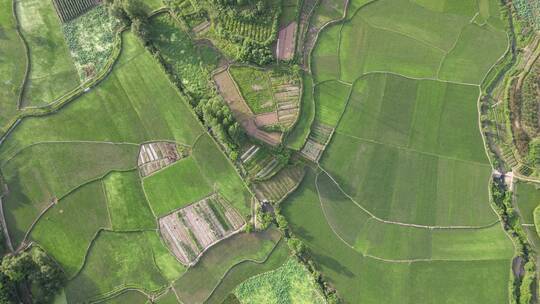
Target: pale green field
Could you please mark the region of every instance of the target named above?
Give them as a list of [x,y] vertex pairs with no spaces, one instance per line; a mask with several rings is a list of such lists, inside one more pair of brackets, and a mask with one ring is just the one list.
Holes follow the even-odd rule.
[[58,261],[65,271],[68,277],[72,277],[79,271],[82,266],[89,246],[91,242],[97,234],[99,229],[106,228],[111,228],[105,195],[100,181],[96,181],[82,187],[64,199],[60,200],[57,205],[49,209],[37,223],[30,236],[32,240],[37,242],[50,254]]
[[30,0],[17,1],[16,10],[22,33],[28,45],[30,57],[30,70],[23,95],[22,106],[44,106],[54,101],[61,96],[79,85],[79,78],[65,41],[60,20],[57,15],[52,1]]
[[74,189],[85,183],[102,177],[112,170],[129,170],[135,168],[138,147],[134,145],[129,145],[102,143],[67,142],[69,143],[43,143],[27,147],[14,157],[6,161],[0,166],[10,192],[4,200],[7,204],[4,212],[13,243],[18,244],[32,223],[43,209],[54,200],[62,198]]
[[183,267],[161,242],[158,232],[152,231],[145,232],[120,233],[112,232],[102,232],[95,241],[89,251],[84,267],[76,277],[68,283],[66,291],[68,302],[82,302],[115,291],[119,291],[127,287],[138,288],[148,292],[157,291],[165,286],[169,282],[179,277],[185,271]]
[[189,157],[178,161],[172,165],[147,177],[143,181],[144,189],[153,212],[158,216],[162,216],[176,209],[181,208],[191,203],[197,202],[205,197],[210,195],[213,189],[207,182],[199,170],[193,157]]
[[[467,304],[488,303],[502,303],[508,300],[508,286],[510,259],[512,248],[509,238],[502,247],[491,244],[492,248],[481,248],[482,252],[492,252],[488,259],[473,260],[463,259],[475,251],[473,244],[458,248],[458,255],[450,254],[457,260],[443,261],[434,259],[412,262],[400,262],[382,261],[370,256],[365,256],[342,241],[335,233],[334,228],[328,225],[327,217],[318,200],[318,192],[315,186],[315,174],[310,170],[299,189],[284,203],[284,214],[289,220],[292,230],[300,236],[312,251],[314,259],[321,268],[324,278],[335,286],[346,303],[402,303],[406,304],[429,303],[463,303]],[[396,240],[393,235],[386,234],[378,237],[377,241],[392,246]],[[456,233],[454,240],[464,241],[467,237]],[[497,225],[498,231],[484,233],[502,234],[501,227]],[[344,223],[354,221],[356,226],[356,219],[343,218]],[[452,243],[443,244],[448,250],[452,249]],[[474,238],[474,243],[483,238]],[[438,255],[443,253],[437,253],[438,249],[432,251]],[[392,251],[401,245],[396,244]],[[398,241],[403,244],[407,239]]]
[[122,230],[153,229],[157,228],[157,222],[150,208],[144,193],[138,171],[134,170],[129,172],[114,172],[110,174],[102,180],[103,186],[107,199],[107,206],[109,211],[113,229],[117,231]]
[[7,127],[7,122],[17,114],[17,107],[20,90],[23,80],[27,62],[26,61],[24,46],[22,40],[18,37],[16,29],[16,21],[12,13],[12,7],[15,3],[10,0],[1,0],[0,3],[2,10],[0,10],[0,31],[3,35],[0,35],[0,106],[2,110],[0,112],[0,131]]

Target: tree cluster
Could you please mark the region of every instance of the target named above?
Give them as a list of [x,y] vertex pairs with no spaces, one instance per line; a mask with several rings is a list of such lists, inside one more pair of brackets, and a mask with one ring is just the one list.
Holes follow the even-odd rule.
[[236,18],[243,21],[261,21],[261,18],[266,19],[267,15],[267,11],[268,7],[265,1],[261,0],[211,0],[212,3],[215,10],[217,10],[219,14],[225,14],[232,18]]
[[242,46],[239,53],[239,60],[245,62],[249,62],[254,63],[261,66],[271,63],[274,59],[272,52],[268,46],[260,44],[249,39],[244,39]]
[[61,269],[45,252],[38,248],[33,248],[17,254],[4,256],[0,265],[0,303],[51,303],[59,290],[64,286],[66,279],[64,272]]

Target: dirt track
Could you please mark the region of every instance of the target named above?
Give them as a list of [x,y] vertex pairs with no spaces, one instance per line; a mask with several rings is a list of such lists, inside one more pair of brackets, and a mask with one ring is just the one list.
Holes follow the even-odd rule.
[[283,28],[279,30],[277,45],[276,49],[276,53],[278,60],[289,60],[293,58],[295,49],[295,43],[296,39],[295,34],[296,34],[297,22],[291,22],[290,24]]

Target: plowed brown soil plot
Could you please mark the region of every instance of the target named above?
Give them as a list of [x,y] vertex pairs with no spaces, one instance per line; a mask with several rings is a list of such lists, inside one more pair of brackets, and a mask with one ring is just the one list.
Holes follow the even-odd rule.
[[215,74],[213,78],[217,86],[220,93],[227,103],[236,119],[243,127],[248,135],[249,135],[265,142],[271,145],[278,145],[281,139],[281,135],[276,132],[267,132],[258,129],[255,121],[255,117],[236,87],[232,78],[227,70]]
[[155,142],[153,143],[143,144],[140,149],[138,159],[138,166],[142,177],[147,176],[161,169],[166,167],[180,159],[181,157],[177,149],[176,144],[167,142]]
[[159,219],[160,232],[170,249],[180,262],[186,265],[191,265],[195,264],[204,251],[216,243],[239,231],[244,225],[244,220],[233,208],[218,195],[215,194],[196,203],[178,210]]
[[278,116],[276,112],[267,112],[269,113],[260,114],[256,116],[255,117],[255,122],[258,127],[266,126],[269,125],[273,125],[277,123],[278,123]]
[[296,37],[295,36],[296,32],[297,24],[296,22],[291,22],[290,24],[280,30],[278,35],[278,39],[276,49],[277,58],[280,60],[291,60],[294,55]]

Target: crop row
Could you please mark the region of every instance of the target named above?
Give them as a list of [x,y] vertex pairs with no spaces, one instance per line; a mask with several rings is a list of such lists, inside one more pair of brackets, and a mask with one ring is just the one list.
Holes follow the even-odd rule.
[[58,15],[63,23],[71,20],[81,15],[86,12],[90,9],[99,3],[95,0],[54,0],[54,4]]
[[226,17],[222,17],[221,24],[224,29],[229,32],[255,41],[262,42],[266,41],[272,34],[272,24],[267,24],[246,23],[232,18]]

